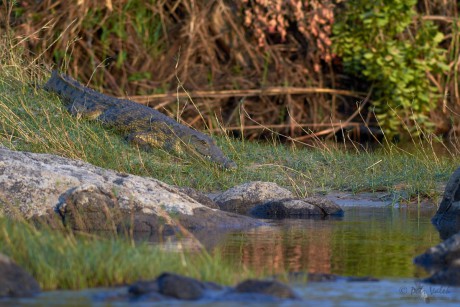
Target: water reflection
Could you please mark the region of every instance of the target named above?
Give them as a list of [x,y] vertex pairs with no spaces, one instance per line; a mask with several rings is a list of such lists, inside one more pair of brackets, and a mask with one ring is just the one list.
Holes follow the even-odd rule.
[[[426,277],[426,273],[412,264],[412,258],[441,241],[437,232],[430,222],[435,210],[434,208],[421,210],[404,208],[378,207],[345,207],[345,215],[341,219],[268,221],[270,225],[246,231],[212,235],[207,232],[207,238],[212,237],[207,246],[214,253],[218,253],[234,265],[235,270],[250,268],[260,273],[273,274],[289,271],[303,271],[353,276],[371,276],[385,279],[379,282],[311,282],[306,284],[302,282],[292,284],[297,293],[310,305],[335,306],[426,306],[426,302],[416,290],[421,287],[428,293],[431,303],[446,306],[459,306],[460,288],[421,284],[412,278]],[[110,305],[123,306],[133,306],[133,302],[111,304],[101,301],[101,297],[118,292],[125,293],[127,288],[91,289],[80,291],[59,291],[45,292],[34,298],[20,299],[11,298],[0,300],[0,306],[106,306]],[[224,302],[220,303],[203,301],[198,303],[202,306],[234,306],[236,302]],[[165,249],[177,248],[177,243],[167,240],[161,241]],[[163,306],[165,302],[153,303],[140,303],[134,306]],[[196,306],[197,302],[182,301],[176,305],[185,306]],[[299,306],[299,301],[285,302],[282,306]],[[186,249],[189,241],[185,240],[180,244]]]
[[249,231],[228,234],[213,250],[241,269],[245,267],[250,268],[259,273],[274,274],[290,271],[304,271],[358,276],[391,277],[420,277],[426,275],[424,271],[417,268],[412,264],[412,258],[441,241],[437,232],[430,222],[435,209],[423,210],[400,208],[347,208],[342,220],[327,219],[323,220],[295,220],[271,221],[269,226],[260,227]]

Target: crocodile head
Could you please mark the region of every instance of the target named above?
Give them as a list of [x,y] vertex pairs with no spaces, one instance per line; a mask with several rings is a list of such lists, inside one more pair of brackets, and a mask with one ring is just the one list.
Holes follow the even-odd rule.
[[188,135],[187,140],[184,140],[188,148],[189,149],[203,157],[222,166],[224,168],[229,170],[237,168],[237,164],[233,161],[228,158],[215,143],[213,139],[205,135],[199,134],[193,134],[189,136]]

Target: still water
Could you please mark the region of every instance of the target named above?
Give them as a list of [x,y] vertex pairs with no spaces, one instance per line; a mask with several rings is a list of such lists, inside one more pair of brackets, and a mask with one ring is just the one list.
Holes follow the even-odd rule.
[[288,220],[272,222],[268,225],[244,232],[228,234],[225,239],[215,248],[226,258],[233,262],[235,266],[242,265],[263,273],[276,274],[285,271],[305,271],[319,273],[330,273],[351,276],[370,276],[380,278],[401,278],[424,277],[425,273],[412,264],[413,257],[423,252],[429,247],[437,244],[441,241],[438,234],[429,221],[435,211],[427,209],[422,210],[402,208],[353,208],[345,208],[345,216],[340,219],[314,220]]
[[[281,306],[424,306],[428,303],[432,306],[460,306],[460,289],[451,287],[425,284],[416,281],[428,275],[423,270],[412,264],[413,257],[422,253],[428,248],[441,242],[439,235],[429,221],[436,209],[434,206],[422,207],[412,206],[412,209],[370,201],[363,203],[342,200],[338,201],[346,211],[342,218],[268,221],[269,225],[250,230],[223,234],[209,241],[207,246],[211,253],[218,253],[234,265],[236,271],[247,268],[270,275],[275,275],[286,271],[295,272],[327,273],[348,276],[371,276],[380,280],[371,282],[318,282],[292,281],[292,286],[304,302],[285,302]],[[32,299],[0,301],[0,306],[149,306],[153,304],[113,303],[104,303],[96,298],[106,293],[116,291],[124,292],[126,288],[114,289],[94,289],[83,291],[58,291],[46,292]],[[234,306],[235,303],[217,303],[204,300],[199,302],[191,302],[186,305],[215,306]],[[181,302],[172,305],[181,306],[187,303]],[[245,305],[257,305],[245,301]],[[163,306],[165,302],[157,304]]]

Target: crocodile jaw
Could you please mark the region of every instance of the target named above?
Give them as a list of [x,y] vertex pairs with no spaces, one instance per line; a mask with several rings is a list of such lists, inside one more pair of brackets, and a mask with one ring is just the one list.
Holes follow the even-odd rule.
[[225,169],[230,170],[235,169],[237,168],[237,164],[233,161],[226,157],[222,151],[215,145],[213,141],[210,141],[209,145],[208,143],[209,148],[207,148],[203,153],[202,146],[197,146],[199,147],[194,149],[201,155],[207,158],[211,161],[218,164]]
[[225,168],[225,169],[230,170],[236,169],[238,166],[237,167],[236,163],[229,159],[226,159],[226,161],[220,164]]
[[211,138],[205,135],[199,135],[193,131],[186,137],[185,144],[188,144],[188,147],[197,154],[208,159],[209,160],[218,164],[222,167],[229,170],[237,168],[237,164],[225,156],[225,155],[221,150],[215,143]]

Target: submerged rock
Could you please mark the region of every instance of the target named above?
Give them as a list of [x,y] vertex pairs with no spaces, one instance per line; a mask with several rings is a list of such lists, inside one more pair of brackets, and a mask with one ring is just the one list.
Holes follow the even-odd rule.
[[136,231],[164,234],[169,234],[178,231],[211,228],[223,230],[258,226],[262,223],[248,217],[212,209],[199,203],[176,188],[155,179],[119,173],[111,170],[103,169],[81,161],[60,157],[55,155],[13,151],[0,146],[0,192],[8,202],[0,204],[0,209],[6,216],[13,217],[17,215],[48,223],[54,228],[63,223],[74,230],[91,231],[99,230],[115,232],[128,229]]
[[28,297],[40,293],[41,290],[39,285],[35,279],[27,272],[16,264],[16,263],[6,256],[0,253],[0,297]]
[[269,200],[291,198],[295,196],[288,190],[283,188],[272,182],[264,182],[256,181],[246,183],[233,187],[217,196],[214,200],[218,205],[221,210],[241,214],[248,214],[254,206],[268,201]]

